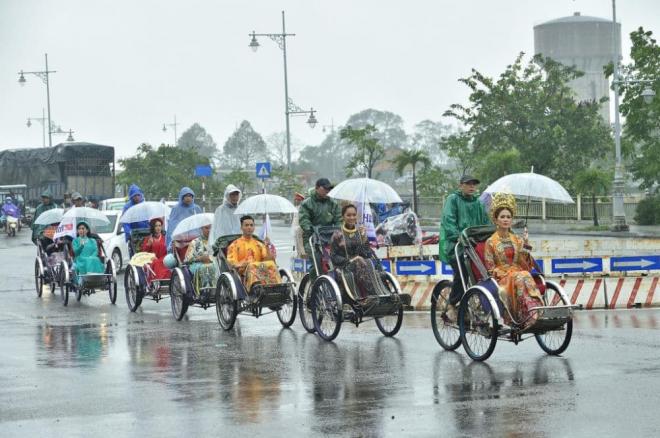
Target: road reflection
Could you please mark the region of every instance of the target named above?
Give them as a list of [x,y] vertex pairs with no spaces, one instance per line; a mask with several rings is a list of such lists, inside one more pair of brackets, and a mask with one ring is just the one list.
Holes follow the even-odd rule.
[[[517,364],[511,368],[507,365],[496,368],[485,362],[474,362],[455,352],[442,351],[436,354],[433,370],[433,400],[435,404],[449,403],[453,412],[454,425],[456,429],[470,435],[528,436],[528,432],[539,432],[534,423],[543,419],[544,407],[538,400],[546,400],[548,404],[557,402],[558,397],[565,408],[569,409],[576,403],[574,391],[567,389],[566,385],[573,386],[575,379],[570,360],[561,357],[541,356],[531,364]],[[491,400],[502,400],[496,403]],[[529,401],[537,400],[534,404]]]
[[107,356],[110,343],[112,339],[108,324],[51,325],[46,323],[39,326],[37,344],[37,363],[44,366],[69,368],[76,367],[87,367],[96,365],[102,358]]

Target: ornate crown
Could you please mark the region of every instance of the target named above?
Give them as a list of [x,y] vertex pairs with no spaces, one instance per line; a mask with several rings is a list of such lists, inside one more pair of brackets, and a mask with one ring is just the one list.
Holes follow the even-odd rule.
[[512,216],[516,217],[516,202],[514,196],[510,194],[504,193],[497,193],[493,196],[490,211],[491,215],[494,221],[496,220],[495,214],[498,210],[502,208],[506,208],[511,211]]

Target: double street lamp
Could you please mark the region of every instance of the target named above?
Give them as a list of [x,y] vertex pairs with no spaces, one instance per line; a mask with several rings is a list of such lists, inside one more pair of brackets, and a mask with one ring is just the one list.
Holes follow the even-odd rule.
[[[46,127],[48,122],[48,118],[44,116],[44,111],[42,108],[42,117],[28,117],[26,125],[29,129],[32,125],[32,121],[38,121],[42,126],[42,146],[45,147],[45,137]],[[69,134],[66,141],[71,142],[75,141],[72,135],[73,131],[72,130],[66,131],[61,128],[62,127],[58,125],[52,120],[49,129],[49,136],[53,134]]]
[[248,35],[252,38],[251,39],[249,46],[255,53],[260,46],[257,37],[261,36],[268,37],[278,45],[283,52],[284,72],[285,109],[286,133],[287,157],[287,170],[291,172],[291,155],[290,132],[290,115],[304,115],[309,114],[307,122],[311,128],[314,128],[318,122],[315,116],[315,111],[312,107],[310,110],[304,110],[298,106],[289,98],[288,89],[287,59],[286,44],[286,38],[296,35],[286,33],[285,22],[285,12],[282,10],[282,33],[273,33],[259,34],[254,31]]
[[[613,66],[614,111],[615,162],[615,170],[613,184],[613,231],[628,231],[629,227],[626,221],[623,196],[624,188],[624,183],[621,152],[621,127],[619,109],[619,86],[631,84],[650,84],[654,81],[638,79],[631,77],[623,77],[619,72],[619,57],[617,49],[616,32],[617,27],[616,18],[616,0],[612,0],[612,8],[613,14],[612,29],[613,51],[614,55]],[[649,85],[642,91],[641,95],[645,103],[649,103],[655,98],[655,92]]]
[[[22,70],[18,73],[19,77],[18,81],[21,86],[24,86],[26,82],[25,75],[30,74],[34,75],[38,77],[43,81],[46,86],[47,108],[47,112],[48,126],[51,127],[52,126],[51,119],[50,94],[49,79],[49,74],[57,72],[48,70],[48,56],[49,55],[45,54],[45,70],[39,71],[24,71]],[[52,147],[52,133],[50,128],[49,131],[49,147]]]
[[172,128],[173,129],[174,137],[174,141],[173,146],[176,147],[177,143],[177,127],[179,123],[177,123],[176,115],[174,115],[174,122],[172,123],[164,123],[162,127],[162,132],[166,132],[168,127]]

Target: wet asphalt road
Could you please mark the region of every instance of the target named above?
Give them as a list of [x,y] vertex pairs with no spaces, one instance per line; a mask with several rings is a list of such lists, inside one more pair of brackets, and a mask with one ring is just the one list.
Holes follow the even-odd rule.
[[656,436],[660,426],[660,310],[577,313],[572,343],[564,357],[547,357],[532,339],[517,346],[500,341],[488,363],[473,363],[459,348],[458,353],[443,352],[434,340],[427,313],[409,313],[397,338],[383,338],[372,322],[356,328],[344,325],[335,343],[327,343],[304,331],[298,320],[290,330],[281,329],[275,314],[256,319],[240,316],[233,332],[222,332],[213,310],[190,309],[185,320],[177,323],[171,316],[169,301],[145,301],[138,313],[128,313],[121,285],[117,305],[110,305],[107,293],[100,293],[63,307],[59,297],[46,291],[40,300],[34,292],[33,269],[35,250],[24,231],[14,240],[0,234],[0,437],[61,436],[280,436],[487,436]]

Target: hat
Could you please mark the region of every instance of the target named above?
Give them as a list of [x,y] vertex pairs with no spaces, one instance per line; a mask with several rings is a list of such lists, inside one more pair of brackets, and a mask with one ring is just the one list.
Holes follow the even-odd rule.
[[66,197],[70,197],[71,195],[71,193],[67,191],[68,192],[64,192],[63,196]]
[[83,199],[81,194],[78,192],[73,192],[71,196],[72,200],[81,199]]
[[298,200],[301,201],[305,199],[305,196],[302,194],[298,192],[295,192],[294,196],[294,200]]
[[329,180],[326,178],[321,178],[316,181],[315,187],[322,187],[327,190],[331,190],[333,187]]
[[460,179],[460,184],[463,184],[471,182],[478,184],[480,183],[480,180],[468,174],[464,174]]

